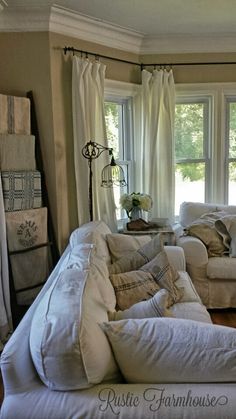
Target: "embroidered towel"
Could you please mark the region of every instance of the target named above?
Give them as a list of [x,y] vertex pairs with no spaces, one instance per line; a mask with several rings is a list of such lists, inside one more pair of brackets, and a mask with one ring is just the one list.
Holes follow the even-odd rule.
[[[10,256],[10,263],[18,304],[31,304],[47,278],[49,274],[49,248],[46,246],[35,249],[32,247],[47,243],[48,238],[47,231],[47,208],[42,208],[23,211],[9,212],[6,213],[7,237]],[[12,254],[16,251],[23,251],[25,252]],[[24,288],[31,288],[26,290]]]
[[35,137],[31,135],[2,134],[0,134],[0,170],[3,171],[36,170],[35,155]]
[[7,133],[12,134],[30,134],[30,101],[28,98],[11,96],[7,95],[0,94],[0,133],[5,134]]
[[3,171],[1,174],[3,191],[3,195],[5,211],[11,211],[24,210],[42,207],[41,175],[39,171]]

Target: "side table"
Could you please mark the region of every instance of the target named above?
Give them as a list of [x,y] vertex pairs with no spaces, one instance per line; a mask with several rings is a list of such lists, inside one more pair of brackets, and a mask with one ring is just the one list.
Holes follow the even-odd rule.
[[163,237],[163,244],[166,245],[175,245],[176,243],[176,239],[174,231],[171,225],[166,225],[168,226],[158,227],[153,228],[155,229],[143,230],[134,230],[130,231],[125,228],[122,232],[122,234],[133,235],[149,235],[152,237],[156,235],[157,234],[161,233]]

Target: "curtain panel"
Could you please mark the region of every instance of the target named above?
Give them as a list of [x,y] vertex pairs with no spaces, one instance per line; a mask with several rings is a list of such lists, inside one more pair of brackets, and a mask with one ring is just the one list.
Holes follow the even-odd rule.
[[9,277],[8,264],[7,242],[6,233],[6,226],[4,205],[2,188],[1,175],[0,177],[0,351],[2,350],[5,343],[10,335],[12,331],[12,318],[10,302]]
[[[74,56],[72,67],[72,101],[73,123],[74,155],[74,161],[76,185],[78,219],[79,225],[83,224],[89,221],[88,173],[88,160],[82,156],[82,147],[89,141],[94,141],[104,146],[108,146],[106,134],[106,130],[104,108],[104,93],[105,65],[97,61],[93,62],[87,59]],[[103,220],[108,224],[112,231],[116,230],[114,197],[112,188],[109,189],[101,187],[101,171],[104,166],[109,163],[109,157],[107,152],[105,151],[96,159],[92,161],[93,181],[93,206],[94,220]]]
[[152,217],[168,217],[170,221],[174,221],[174,125],[175,103],[175,88],[172,70],[154,70],[152,74],[146,70],[142,70],[142,85],[141,92],[134,98],[135,132],[135,144],[136,176],[135,187],[137,191],[150,194],[153,199]]

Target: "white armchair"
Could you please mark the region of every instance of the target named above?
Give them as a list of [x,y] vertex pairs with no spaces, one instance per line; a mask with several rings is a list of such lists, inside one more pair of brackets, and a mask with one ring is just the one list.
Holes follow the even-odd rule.
[[204,243],[199,238],[188,235],[184,235],[184,229],[190,225],[204,214],[222,210],[228,214],[236,215],[236,206],[230,206],[214,204],[207,204],[191,202],[183,202],[180,207],[180,217],[179,221],[182,228],[182,233],[178,233],[177,241],[177,245],[182,247],[185,254],[187,270],[204,305],[209,308],[219,308],[236,307],[236,258],[227,256],[209,257],[207,249]]

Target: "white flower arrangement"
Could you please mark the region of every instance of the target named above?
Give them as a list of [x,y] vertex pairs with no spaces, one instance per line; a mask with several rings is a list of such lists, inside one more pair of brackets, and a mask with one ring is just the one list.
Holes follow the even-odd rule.
[[130,212],[135,208],[145,211],[150,211],[152,207],[153,203],[152,199],[150,195],[146,194],[136,193],[134,192],[130,194],[123,194],[120,198],[120,203],[122,207],[126,212],[128,217],[131,218],[130,216]]

